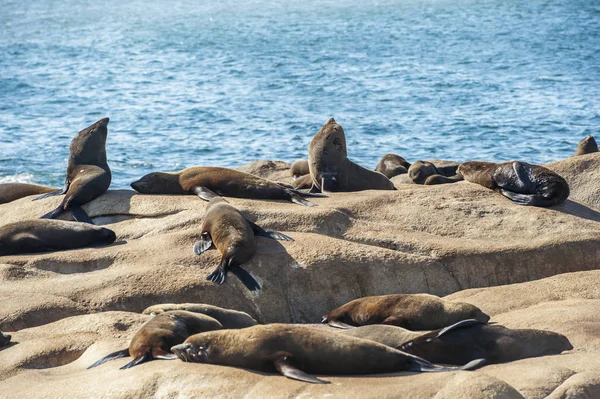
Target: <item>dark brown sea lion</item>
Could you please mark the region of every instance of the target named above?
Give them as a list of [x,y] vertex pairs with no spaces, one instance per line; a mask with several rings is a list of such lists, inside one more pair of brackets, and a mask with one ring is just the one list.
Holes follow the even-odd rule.
[[422,336],[423,332],[416,332],[408,330],[398,326],[378,324],[369,325],[361,326],[349,329],[337,330],[346,335],[373,341],[398,349],[404,344],[410,341]]
[[402,157],[398,155],[390,153],[383,156],[382,158],[374,170],[383,174],[390,179],[397,175],[404,174],[408,173],[408,169],[410,168],[411,164]]
[[312,185],[312,179],[310,175],[310,174],[299,177],[292,182],[292,186],[296,189],[311,189]]
[[186,303],[181,304],[162,304],[150,306],[143,311],[143,314],[154,315],[162,314],[167,311],[178,310],[182,310],[197,313],[201,313],[213,318],[220,322],[225,329],[233,329],[249,327],[258,324],[251,316],[244,312],[238,311],[231,309],[226,309],[206,304]]
[[111,172],[107,162],[106,149],[107,127],[110,118],[103,118],[85,129],[79,132],[71,142],[67,173],[65,184],[62,189],[45,194],[36,198],[36,200],[52,196],[66,194],[61,204],[54,210],[40,217],[54,219],[67,210],[72,210],[74,219],[80,222],[94,223],[81,206],[93,200],[106,192],[111,184]]
[[290,169],[291,173],[294,178],[297,178],[301,176],[307,175],[310,173],[308,164],[308,160],[304,159],[298,159],[292,164]]
[[79,223],[56,220],[40,220],[31,220],[12,223],[0,227],[0,256],[15,254],[65,250],[100,245],[107,245],[115,241],[116,237],[115,233],[109,229],[84,223]]
[[324,316],[322,322],[327,323],[333,327],[348,328],[348,326],[358,326],[374,324],[385,324],[397,326],[413,330],[431,330],[444,327],[466,319],[476,319],[486,323],[491,318],[475,306],[467,303],[451,302],[430,294],[392,294],[394,295],[372,296],[356,299],[330,312]]
[[408,172],[409,177],[414,183],[427,185],[451,183],[463,180],[462,176],[457,173],[457,169],[460,164],[458,162],[448,161],[417,161],[409,167]]
[[201,238],[194,246],[194,252],[199,255],[214,245],[222,255],[221,264],[206,278],[217,284],[223,284],[229,271],[236,275],[251,292],[260,288],[258,282],[240,266],[254,256],[256,249],[254,236],[257,235],[279,240],[293,241],[293,239],[281,233],[273,231],[267,231],[247,219],[234,207],[221,198],[203,188],[205,198],[211,198],[206,211],[206,215],[201,227]]
[[562,353],[562,351],[574,349],[568,339],[563,335],[549,331],[529,329],[511,329],[498,325],[487,325],[475,320],[465,320],[445,328],[425,334],[400,346],[400,350],[408,352],[424,358],[432,362],[460,365],[475,359],[484,358],[489,363],[503,363],[531,357],[543,356]]
[[570,191],[567,181],[556,173],[542,166],[529,164],[524,162],[514,161],[499,164],[487,162],[472,161],[461,164],[458,171],[468,182],[479,184],[490,189],[497,191],[517,204],[544,207],[560,204],[568,198]]
[[50,187],[24,183],[5,183],[0,185],[0,204],[6,203],[25,197],[33,195],[37,195],[52,192],[57,189]]
[[381,173],[364,168],[349,160],[347,156],[346,141],[343,129],[332,117],[325,123],[321,129],[314,137],[309,146],[309,169],[313,185],[312,192],[349,192],[373,189],[378,190],[395,190],[393,183]]
[[572,156],[576,156],[583,155],[598,152],[598,146],[593,136],[589,135],[583,139],[579,142],[575,152]]
[[0,348],[5,346],[8,345],[11,340],[12,336],[7,334],[8,335],[4,335],[0,330]]
[[146,175],[136,182],[131,183],[131,187],[140,193],[147,194],[195,194],[208,201],[212,197],[203,197],[203,187],[220,195],[239,198],[287,200],[305,206],[315,206],[317,205],[305,200],[300,196],[317,196],[312,194],[304,193],[278,183],[249,174],[231,169],[216,167],[191,167],[178,172],[154,172]]
[[126,369],[154,359],[174,359],[171,349],[174,345],[181,344],[190,336],[201,332],[221,329],[224,327],[216,320],[203,314],[184,311],[169,311],[156,316],[143,325],[131,340],[129,348],[114,352],[104,357],[88,367],[88,369],[98,366],[110,360],[130,356],[135,359],[120,369]]
[[481,360],[475,361],[457,369],[439,366],[400,351],[375,342],[334,333],[308,326],[284,324],[270,324],[255,326],[238,330],[225,330],[196,334],[186,339],[185,343],[170,348],[182,361],[204,363],[243,368],[266,372],[278,372],[289,378],[312,383],[327,383],[309,374],[343,375],[358,375],[407,371],[450,371],[473,368],[482,364]]

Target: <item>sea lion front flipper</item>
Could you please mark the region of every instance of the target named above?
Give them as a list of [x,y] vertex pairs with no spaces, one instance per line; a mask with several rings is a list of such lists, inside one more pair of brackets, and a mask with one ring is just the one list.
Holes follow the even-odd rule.
[[40,217],[40,219],[54,219],[64,212],[64,210],[61,203],[61,205],[60,205],[52,211],[45,214]]
[[67,194],[66,193],[70,185],[71,184],[67,181],[66,180],[64,185],[61,189],[49,192],[41,195],[33,199],[33,201],[39,200],[54,196]]
[[96,367],[105,363],[111,360],[113,360],[119,358],[126,357],[130,356],[128,349],[123,349],[125,350],[120,350],[109,354],[86,368],[89,369]]
[[73,217],[77,222],[88,223],[94,225],[93,221],[83,209],[79,206],[71,206],[71,209]]
[[255,291],[261,288],[259,284],[253,276],[248,272],[244,269],[238,266],[234,266],[229,269],[250,291]]
[[202,199],[206,201],[209,201],[214,198],[219,196],[214,192],[207,188],[202,186],[195,186],[197,187],[193,187],[191,191],[196,195]]
[[149,350],[140,357],[135,358],[134,360],[119,368],[122,370],[131,368],[136,366],[142,363],[152,360],[153,358],[151,351]]
[[196,242],[193,248],[195,254],[198,255],[202,254],[204,252],[210,248],[213,244],[212,239],[209,233],[205,232],[201,234],[201,239]]
[[438,338],[443,335],[453,330],[474,325],[487,324],[475,319],[467,319],[458,322],[452,325],[446,327],[440,330],[437,336]]
[[264,229],[258,225],[248,220],[246,220],[252,229],[256,236],[261,236],[277,240],[294,241],[294,239],[282,233],[275,231],[269,231]]
[[304,371],[298,369],[290,364],[286,355],[275,360],[274,364],[277,370],[284,376],[288,378],[310,383],[321,384],[329,384],[329,382],[321,380],[304,372]]

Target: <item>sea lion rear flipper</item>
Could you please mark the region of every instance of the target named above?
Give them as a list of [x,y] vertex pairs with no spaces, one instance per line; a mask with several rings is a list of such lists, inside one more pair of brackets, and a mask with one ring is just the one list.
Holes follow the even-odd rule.
[[169,360],[175,360],[178,358],[177,355],[173,354],[164,354],[166,355],[162,355],[154,356],[154,359]]
[[88,223],[94,225],[93,221],[83,209],[79,206],[71,206],[71,209],[73,217],[77,222]]
[[550,206],[555,204],[555,203],[545,198],[535,194],[521,194],[510,191],[504,189],[500,189],[500,193],[504,196],[508,198],[517,204],[521,205],[540,206]]
[[64,185],[61,189],[49,192],[41,195],[33,199],[33,201],[39,200],[50,197],[60,195],[65,195],[68,190],[70,184],[66,180]]
[[209,249],[212,245],[213,244],[211,236],[206,232],[201,235],[201,239],[196,242],[193,248],[195,254],[198,255],[202,254],[204,252]]
[[290,200],[294,203],[304,206],[314,207],[315,206],[319,206],[316,204],[311,202],[304,199],[294,192],[287,190],[290,196]]
[[64,210],[61,203],[61,205],[60,205],[52,211],[45,214],[40,217],[40,219],[54,219],[64,212]]
[[332,327],[343,329],[350,329],[354,328],[354,326],[335,320],[331,320],[333,321],[328,321],[327,324]]
[[244,269],[238,266],[230,267],[230,271],[251,291],[254,291],[260,289],[259,283],[255,280],[253,276]]
[[254,223],[248,220],[246,220],[252,229],[256,236],[261,236],[277,240],[294,241],[294,239],[282,233],[275,231],[270,231],[266,230]]
[[126,357],[130,356],[128,349],[123,349],[125,350],[120,350],[107,355],[101,359],[86,368],[89,369],[96,367],[105,363],[106,362],[119,358]]
[[472,370],[478,368],[482,366],[486,363],[486,359],[477,359],[473,360],[462,366],[443,366],[434,364],[424,359],[417,356],[412,355],[414,361],[409,367],[409,371],[428,372],[446,372],[451,371]]
[[452,325],[446,327],[440,330],[437,336],[438,337],[439,337],[453,330],[460,328],[471,326],[474,325],[485,324],[487,324],[475,319],[467,319],[458,322]]
[[122,370],[131,368],[148,361],[153,360],[153,357],[151,351],[147,351],[145,354],[140,357],[135,358],[134,360],[128,363],[120,368]]
[[288,378],[306,382],[310,383],[321,384],[328,384],[329,382],[321,380],[304,372],[304,371],[298,369],[290,364],[286,356],[274,360],[274,364],[277,370],[284,376]]
[[196,195],[202,199],[206,201],[210,201],[213,197],[214,198],[219,196],[214,192],[207,188],[202,186],[197,186],[192,188],[192,192]]

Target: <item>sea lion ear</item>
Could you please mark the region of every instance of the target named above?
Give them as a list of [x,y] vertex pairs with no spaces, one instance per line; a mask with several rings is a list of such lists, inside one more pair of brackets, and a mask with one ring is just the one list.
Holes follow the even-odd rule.
[[329,384],[329,382],[321,380],[304,372],[304,371],[298,369],[290,364],[289,359],[287,355],[282,355],[275,360],[274,359],[274,364],[277,370],[284,376],[288,378],[310,383],[321,384]]

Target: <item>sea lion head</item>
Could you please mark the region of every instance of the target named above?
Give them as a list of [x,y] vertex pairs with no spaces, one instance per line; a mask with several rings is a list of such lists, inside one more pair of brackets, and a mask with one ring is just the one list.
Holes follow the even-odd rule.
[[429,176],[439,173],[436,167],[433,163],[426,161],[416,161],[409,167],[408,172],[409,177],[414,183],[419,184],[423,184]]
[[103,118],[79,132],[71,142],[70,151],[71,159],[77,164],[99,164],[107,162],[105,149],[107,136],[107,126],[109,122],[109,118]]
[[574,155],[583,155],[591,153],[598,152],[598,146],[593,136],[589,135],[580,141],[577,147],[576,151]]
[[0,334],[0,347],[7,345],[11,340],[12,336],[7,334],[8,335],[4,335],[1,331]]
[[116,235],[115,232],[109,229],[105,228],[100,228],[98,231],[98,243],[103,244],[109,244],[113,243],[116,239]]
[[185,194],[186,192],[182,188],[179,182],[178,175],[173,173],[161,172],[153,172],[144,176],[137,181],[131,183],[131,187],[138,192],[144,194]]
[[448,313],[454,315],[456,313],[458,320],[474,319],[485,324],[490,320],[490,316],[486,314],[480,309],[474,305],[468,303],[462,302],[444,302],[444,308]]
[[198,345],[186,342],[172,347],[171,352],[175,354],[178,358],[185,362],[205,363],[209,363],[209,356],[208,351],[210,347],[209,343]]

